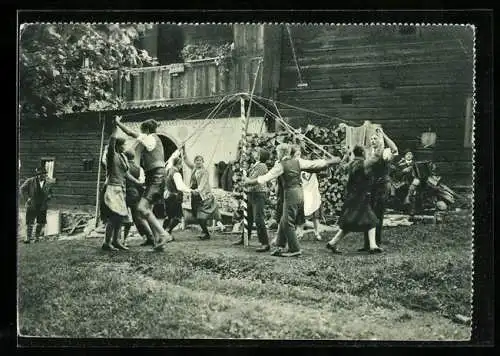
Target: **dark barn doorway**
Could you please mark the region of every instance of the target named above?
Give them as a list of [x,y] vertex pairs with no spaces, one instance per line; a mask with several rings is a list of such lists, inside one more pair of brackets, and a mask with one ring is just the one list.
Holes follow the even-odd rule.
[[167,161],[169,158],[177,149],[178,148],[174,141],[167,137],[166,135],[158,134],[159,137],[163,145],[165,161]]
[[[174,141],[169,138],[165,135],[161,134],[158,134],[163,146],[165,162],[169,159],[169,158],[177,149],[178,148]],[[141,165],[142,166],[143,166],[142,161],[142,153],[143,149],[144,149],[142,145],[136,145],[135,147],[136,159],[136,163]]]

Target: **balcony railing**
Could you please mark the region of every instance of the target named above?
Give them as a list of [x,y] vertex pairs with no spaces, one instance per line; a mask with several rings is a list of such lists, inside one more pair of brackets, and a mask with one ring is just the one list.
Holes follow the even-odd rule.
[[114,91],[129,104],[149,104],[169,102],[181,102],[192,99],[193,101],[222,96],[235,91],[237,87],[235,82],[234,67],[231,63],[226,66],[218,65],[215,58],[200,60],[162,66],[129,69],[125,72],[115,72],[114,85]]
[[[202,103],[210,100],[215,101],[228,94],[243,91],[249,91],[254,80],[258,61],[245,59],[241,60],[235,59],[228,61],[223,65],[217,63],[216,58],[205,59],[173,64],[162,66],[136,68],[125,71],[115,71],[114,90],[130,107],[139,106],[161,105],[167,103],[177,104],[194,103]],[[262,83],[262,69],[258,76],[255,90],[255,94],[261,93]]]

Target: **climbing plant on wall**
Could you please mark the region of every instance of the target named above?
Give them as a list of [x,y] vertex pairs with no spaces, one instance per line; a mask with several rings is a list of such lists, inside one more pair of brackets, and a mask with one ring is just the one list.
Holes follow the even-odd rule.
[[37,24],[21,25],[19,43],[20,47],[19,62],[19,90],[21,118],[38,119],[87,110],[93,107],[97,109],[120,108],[122,101],[113,90],[112,78],[113,74],[109,70],[155,65],[158,62],[145,51],[135,48],[134,41],[150,26],[130,24]]

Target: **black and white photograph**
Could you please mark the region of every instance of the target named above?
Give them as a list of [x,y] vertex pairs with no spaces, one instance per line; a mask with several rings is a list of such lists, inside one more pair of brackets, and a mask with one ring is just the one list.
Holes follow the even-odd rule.
[[467,341],[471,339],[474,247],[473,241],[475,84],[476,28],[469,23],[227,23],[66,22],[18,24],[18,137],[17,336],[39,338],[322,340],[371,341]]

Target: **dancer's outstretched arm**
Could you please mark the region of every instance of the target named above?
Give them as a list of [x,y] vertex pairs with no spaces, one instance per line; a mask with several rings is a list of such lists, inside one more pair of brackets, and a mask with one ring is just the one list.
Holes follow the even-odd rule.
[[125,126],[121,121],[121,116],[116,116],[115,118],[115,122],[118,127],[126,134],[134,138],[138,138],[140,134],[140,133],[134,131]]

